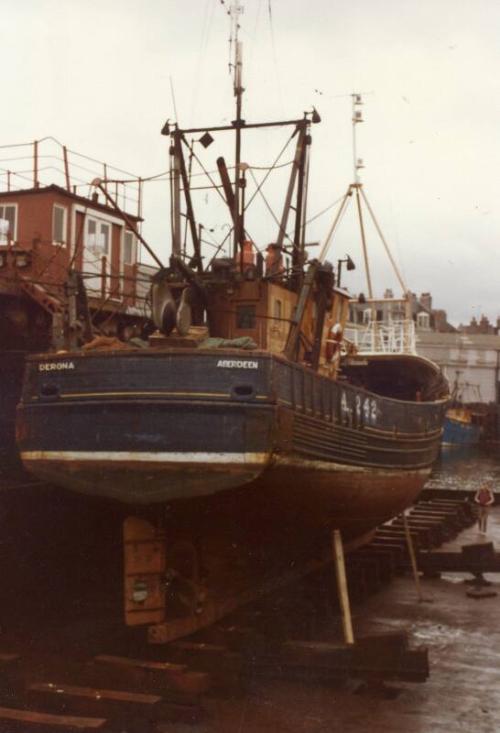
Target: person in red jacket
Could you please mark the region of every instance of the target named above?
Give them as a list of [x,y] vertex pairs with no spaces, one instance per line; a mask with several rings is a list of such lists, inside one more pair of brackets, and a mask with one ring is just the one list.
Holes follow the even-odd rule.
[[476,493],[474,499],[475,502],[478,506],[478,523],[479,533],[486,534],[488,514],[491,506],[494,502],[494,495],[489,484],[483,484]]

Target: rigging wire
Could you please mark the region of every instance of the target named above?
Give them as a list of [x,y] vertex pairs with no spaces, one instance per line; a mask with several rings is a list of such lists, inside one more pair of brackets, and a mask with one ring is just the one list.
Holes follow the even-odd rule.
[[277,58],[275,38],[273,21],[272,4],[272,0],[268,0],[268,14],[270,29],[271,40],[273,59],[275,74],[278,90],[280,101],[280,105],[282,112],[284,107],[283,100],[282,86],[281,83]]
[[253,194],[245,205],[244,211],[245,213],[257,195],[269,176],[271,172],[277,168],[277,164],[281,157],[284,153],[288,146],[291,142],[295,134],[295,129],[279,153],[272,165],[268,169],[266,174],[263,178],[257,189]]
[[[221,192],[218,185],[216,184],[211,175],[205,168],[200,160],[194,151],[193,147],[193,156],[198,164],[202,169],[204,173],[210,181],[214,189],[219,195],[226,205],[226,200],[224,196]],[[184,144],[186,144],[184,140]]]
[[[212,0],[206,0],[205,5],[202,29],[201,38],[195,72],[195,83],[193,86],[190,113],[190,119],[194,119],[196,114],[200,86],[202,74],[202,70],[205,66],[202,62],[206,56],[214,12],[215,4]],[[177,114],[175,119],[178,121]]]
[[311,223],[323,215],[331,209],[341,202],[344,197],[344,195],[343,195],[337,199],[332,203],[328,206],[320,211],[305,222],[306,224],[307,225]]
[[235,227],[230,227],[226,235],[222,241],[219,245],[216,251],[213,255],[207,266],[207,268],[209,268],[214,260],[225,244],[232,235],[234,228]]
[[173,82],[172,76],[169,76],[169,80],[170,88],[171,95],[175,118],[176,122],[178,121],[178,115],[176,101]]
[[256,15],[253,32],[251,36],[253,42],[250,48],[249,67],[252,68],[255,48],[255,40],[257,36],[257,31],[260,19],[262,6],[262,0],[259,0],[257,8]]
[[[281,228],[281,225],[279,220],[273,211],[271,207],[264,194],[259,186],[255,176],[252,170],[250,168],[250,173],[259,193],[260,193],[265,205],[278,227]],[[294,244],[289,236],[285,231],[284,236],[291,242],[289,243]]]

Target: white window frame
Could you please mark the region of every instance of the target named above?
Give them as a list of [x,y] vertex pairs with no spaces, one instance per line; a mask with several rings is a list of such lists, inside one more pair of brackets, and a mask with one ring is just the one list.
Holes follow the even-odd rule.
[[[11,234],[11,240],[16,242],[17,238],[18,216],[18,204],[14,202],[4,202],[0,204],[0,210],[6,207],[12,207],[15,209],[14,222],[14,230]],[[7,238],[3,239],[0,233],[0,245],[5,247],[9,243]],[[1,214],[0,212],[0,218],[4,218]]]
[[108,234],[106,246],[102,253],[103,256],[110,257],[112,248],[112,225],[110,222],[93,215],[87,215],[85,222],[85,247],[90,250],[89,237],[89,223],[92,222],[96,224],[96,235],[102,234],[101,227],[104,226],[108,228]]
[[[53,204],[52,223],[52,243],[56,245],[67,245],[67,218],[68,214],[67,207],[60,204]],[[63,231],[63,238],[60,240],[57,239],[55,235],[55,212],[56,208],[63,211],[63,223],[62,227]]]
[[[87,218],[90,218],[100,220],[105,223],[116,224],[119,226],[124,227],[124,220],[108,214],[104,212],[97,211],[89,206],[84,206],[77,204],[72,206],[71,229],[71,249],[73,252],[76,245],[77,234],[78,235],[76,223],[76,213],[78,212],[83,214],[85,218],[84,227],[84,231],[83,246],[86,246],[87,226]],[[111,249],[112,247],[112,233],[111,235]],[[120,254],[120,261],[122,258]]]
[[[124,280],[123,282],[124,267],[123,248],[126,224],[124,220],[106,212],[102,212],[89,206],[84,206],[80,204],[73,204],[71,208],[71,224],[70,247],[71,254],[74,255],[77,244],[78,231],[77,230],[77,213],[83,214],[84,220],[82,242],[78,246],[85,250],[87,247],[87,219],[94,219],[110,225],[110,246],[109,251],[106,255],[107,261],[107,267],[111,268],[111,260],[113,249],[113,224],[119,226],[121,230],[119,240],[120,247],[119,256],[120,278],[120,286],[118,294],[113,296],[111,300],[121,301],[123,297]],[[137,257],[137,240],[135,237],[135,252]],[[84,252],[82,257],[86,258]]]
[[417,313],[417,328],[424,330],[430,330],[430,316],[427,312],[421,311]]
[[[123,226],[122,256],[121,261],[122,265],[129,265],[133,266],[136,262],[137,258],[137,238],[135,234],[131,229],[127,229],[126,226]],[[127,261],[126,256],[125,242],[128,234],[132,237],[131,250],[131,257],[129,261]]]

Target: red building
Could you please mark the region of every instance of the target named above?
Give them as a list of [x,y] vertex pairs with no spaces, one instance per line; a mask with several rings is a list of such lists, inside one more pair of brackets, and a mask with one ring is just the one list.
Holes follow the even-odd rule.
[[137,238],[125,219],[137,226],[141,219],[137,215],[123,214],[103,202],[96,192],[90,199],[55,185],[20,190],[0,192],[0,348],[47,348],[61,343],[61,331],[68,306],[68,277],[71,270],[81,273],[86,287],[91,318],[95,326],[107,334],[129,335],[143,318],[143,297],[137,294],[138,263]]

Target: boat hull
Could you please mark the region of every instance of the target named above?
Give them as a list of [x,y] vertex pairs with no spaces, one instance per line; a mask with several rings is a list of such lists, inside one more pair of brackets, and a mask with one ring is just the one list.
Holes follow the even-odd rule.
[[469,422],[458,421],[445,416],[443,432],[442,445],[445,448],[463,448],[476,446],[480,443],[481,429],[480,425]]
[[338,526],[351,537],[365,532],[401,511],[417,497],[438,454],[444,406],[440,403],[402,403],[330,380],[299,366],[261,352],[242,359],[241,353],[188,353],[178,350],[146,356],[138,353],[74,356],[62,359],[31,358],[22,403],[18,411],[18,436],[22,459],[26,467],[39,477],[78,491],[136,504],[166,503],[194,507],[198,499],[218,513],[249,518],[250,523],[275,533],[277,524],[286,524],[296,532],[300,527]]

